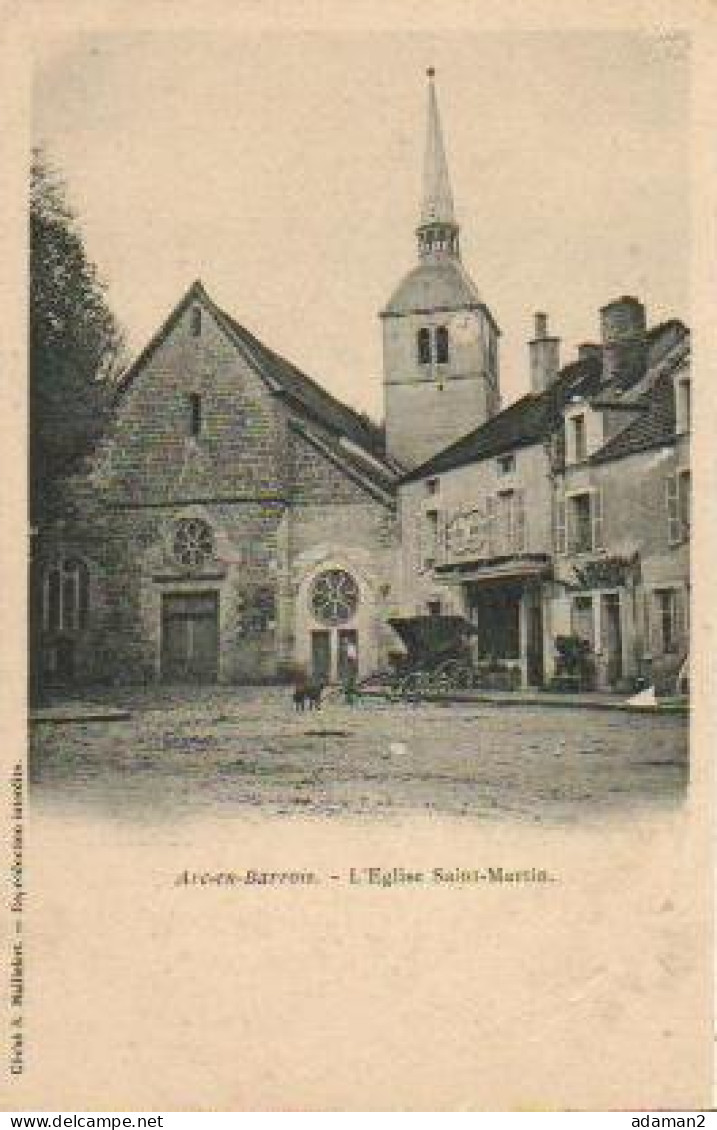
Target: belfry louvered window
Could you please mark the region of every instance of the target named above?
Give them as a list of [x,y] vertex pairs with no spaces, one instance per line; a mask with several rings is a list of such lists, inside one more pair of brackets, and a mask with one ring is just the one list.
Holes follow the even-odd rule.
[[438,364],[447,364],[449,360],[449,344],[448,329],[444,326],[438,326],[435,332],[436,360]]
[[431,331],[427,328],[423,328],[418,331],[417,338],[417,353],[419,363],[423,365],[429,365],[432,359],[431,338]]

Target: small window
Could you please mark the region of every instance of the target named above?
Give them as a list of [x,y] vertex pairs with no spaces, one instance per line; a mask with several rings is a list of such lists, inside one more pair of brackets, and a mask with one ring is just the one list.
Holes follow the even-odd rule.
[[669,475],[666,480],[666,494],[668,525],[668,540],[670,544],[676,545],[689,538],[691,522],[691,474],[689,470],[685,470]]
[[424,564],[429,567],[435,562],[438,549],[439,525],[439,516],[437,510],[428,510],[425,515],[426,543],[425,542]]
[[500,456],[497,461],[498,469],[498,473],[501,475],[506,475],[515,471],[515,454],[507,454],[509,455]]
[[440,599],[434,599],[427,602],[428,615],[433,616],[437,616],[441,614],[442,610],[442,603]]
[[192,336],[197,337],[201,336],[202,315],[200,307],[194,306],[191,311],[191,332]]
[[439,491],[439,481],[437,478],[427,479],[426,486],[428,495],[436,495]]
[[587,449],[585,419],[584,415],[579,415],[572,418],[573,442],[573,454],[575,462],[580,462],[585,460],[587,456]]
[[655,596],[657,619],[657,626],[660,648],[663,653],[674,652],[677,648],[677,598],[675,589],[655,590]]
[[190,400],[190,432],[191,436],[196,437],[200,435],[202,424],[202,407],[200,394],[196,393],[192,393],[189,398]]
[[682,433],[689,432],[691,428],[691,386],[689,378],[678,381],[677,388],[677,407],[676,405],[677,427],[678,433]]
[[43,623],[46,630],[53,632],[67,632],[80,631],[86,627],[89,613],[89,572],[84,562],[78,559],[70,559],[53,564],[45,574],[43,590]]
[[447,364],[449,360],[449,340],[447,327],[439,326],[436,330],[436,359],[438,364]]
[[431,363],[431,337],[430,330],[424,327],[418,331],[417,338],[418,363],[422,365],[427,365]]
[[570,548],[572,552],[581,553],[590,552],[594,549],[593,534],[593,517],[591,505],[591,496],[588,492],[572,496],[570,500],[571,508],[570,521],[571,529]]

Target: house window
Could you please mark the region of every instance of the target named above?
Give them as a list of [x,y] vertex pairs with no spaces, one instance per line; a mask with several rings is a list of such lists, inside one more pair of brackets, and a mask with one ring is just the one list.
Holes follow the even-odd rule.
[[437,478],[427,479],[426,486],[428,495],[434,495],[438,493],[439,489],[439,481]]
[[449,360],[449,340],[447,327],[439,326],[436,330],[435,334],[436,342],[436,359],[438,364],[447,364]]
[[660,651],[665,654],[677,650],[677,592],[673,589],[655,590],[654,595],[655,599],[658,639]]
[[587,491],[569,496],[567,509],[568,527],[568,550],[574,553],[587,553],[602,547],[602,504],[600,491]]
[[437,616],[441,614],[442,610],[442,603],[440,599],[434,599],[427,602],[428,615]]
[[668,539],[670,544],[678,544],[689,538],[691,518],[691,474],[689,470],[684,470],[666,477],[666,495],[668,526]]
[[525,551],[525,521],[524,492],[520,490],[500,491],[497,498],[498,508],[498,541],[497,550],[499,555],[511,555]]
[[419,365],[429,365],[431,362],[431,334],[429,328],[423,328],[418,331],[417,338],[417,348]]
[[43,623],[46,630],[54,632],[64,632],[79,631],[86,627],[89,610],[89,572],[84,562],[78,559],[69,559],[55,563],[49,567],[44,577],[43,592]]
[[689,432],[691,428],[691,383],[689,379],[682,379],[677,382],[676,389],[676,418],[677,432],[682,433]]
[[587,457],[587,448],[585,418],[584,414],[572,417],[571,421],[573,446],[573,458],[575,462],[583,462]]
[[192,393],[189,398],[190,402],[190,435],[196,437],[200,435],[202,424],[202,413],[201,396],[197,393]]
[[437,556],[439,531],[439,515],[437,510],[428,510],[425,514],[425,521],[426,537],[424,557],[424,565],[428,567],[433,565]]
[[197,306],[194,306],[191,311],[190,323],[191,327],[191,335],[198,338],[201,334],[201,329],[202,317],[201,308]]
[[507,455],[501,456],[497,459],[498,475],[506,475],[515,471],[515,454],[509,454]]

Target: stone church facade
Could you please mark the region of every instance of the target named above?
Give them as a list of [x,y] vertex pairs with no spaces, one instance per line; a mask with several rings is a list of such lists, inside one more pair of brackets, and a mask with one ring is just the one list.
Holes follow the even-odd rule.
[[360,676],[384,664],[391,630],[383,625],[393,590],[397,544],[395,485],[397,466],[383,456],[380,430],[336,400],[220,310],[197,281],[121,382],[112,427],[89,461],[65,483],[66,517],[41,533],[38,553],[41,651],[46,680],[153,680],[253,682],[286,678],[299,668],[329,682],[355,671]]

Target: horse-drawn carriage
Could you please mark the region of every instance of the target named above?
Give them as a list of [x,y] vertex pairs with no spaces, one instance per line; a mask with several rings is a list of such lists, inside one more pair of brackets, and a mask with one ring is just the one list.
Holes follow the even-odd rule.
[[433,614],[422,616],[391,618],[388,622],[403,643],[405,651],[394,657],[391,683],[393,691],[403,697],[410,697],[469,688],[473,685],[474,677],[470,641],[471,636],[476,635],[476,628],[461,615]]

